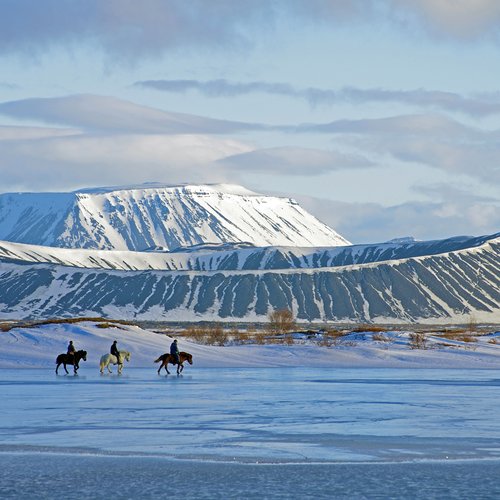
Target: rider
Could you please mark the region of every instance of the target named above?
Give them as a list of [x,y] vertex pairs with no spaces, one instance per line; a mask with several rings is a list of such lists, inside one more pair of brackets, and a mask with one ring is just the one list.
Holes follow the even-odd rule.
[[175,338],[170,347],[170,353],[173,357],[176,364],[179,364],[180,361],[179,356],[179,350],[177,342],[177,338],[176,340]]
[[67,349],[67,354],[68,356],[72,356],[74,358],[76,351],[75,346],[74,348],[73,342],[74,341],[70,340]]
[[115,339],[110,349],[110,354],[114,355],[117,359],[117,364],[120,365],[122,364],[119,351],[117,346],[117,342]]

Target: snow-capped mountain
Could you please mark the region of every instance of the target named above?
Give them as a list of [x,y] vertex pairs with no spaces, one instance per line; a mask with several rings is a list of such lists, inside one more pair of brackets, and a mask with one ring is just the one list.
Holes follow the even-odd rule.
[[348,241],[303,209],[292,199],[259,195],[240,186],[227,184],[170,186],[148,184],[148,185],[80,190],[72,193],[11,193],[0,195],[0,240],[39,245],[69,248],[128,250],[141,251],[157,247],[172,249],[207,243],[247,243],[257,246],[325,246],[348,245]]

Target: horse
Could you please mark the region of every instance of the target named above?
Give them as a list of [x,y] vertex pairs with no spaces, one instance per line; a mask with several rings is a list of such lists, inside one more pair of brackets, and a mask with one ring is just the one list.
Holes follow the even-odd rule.
[[[104,368],[107,368],[109,373],[113,373],[112,372],[109,366],[111,364],[118,365],[118,374],[121,374],[122,369],[124,364],[118,364],[117,357],[111,354],[104,354],[100,359],[100,373],[103,374]],[[119,351],[120,358],[121,360],[125,359],[127,362],[130,361],[131,353],[127,351]]]
[[156,363],[161,361],[161,364],[158,370],[158,375],[163,367],[164,367],[168,375],[170,373],[168,369],[168,364],[178,365],[177,368],[177,374],[180,374],[184,368],[183,364],[186,360],[192,366],[192,355],[186,352],[179,352],[179,364],[174,360],[174,356],[168,353],[163,354],[154,361]]
[[83,350],[79,350],[72,355],[68,354],[61,354],[57,356],[56,363],[57,363],[56,370],[56,374],[58,374],[58,368],[62,363],[67,374],[69,373],[66,367],[67,364],[74,366],[74,374],[77,374],[77,370],[79,369],[79,362],[81,358],[86,362],[87,351]]

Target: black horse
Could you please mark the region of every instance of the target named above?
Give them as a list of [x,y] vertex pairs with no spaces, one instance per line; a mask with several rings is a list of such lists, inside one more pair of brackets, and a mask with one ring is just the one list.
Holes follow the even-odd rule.
[[79,362],[82,358],[86,362],[87,351],[83,350],[79,350],[72,355],[68,354],[61,354],[57,356],[56,363],[57,363],[56,370],[56,374],[58,374],[58,369],[61,364],[63,364],[65,370],[67,375],[69,373],[66,367],[68,364],[74,366],[74,373],[76,374],[79,367]]

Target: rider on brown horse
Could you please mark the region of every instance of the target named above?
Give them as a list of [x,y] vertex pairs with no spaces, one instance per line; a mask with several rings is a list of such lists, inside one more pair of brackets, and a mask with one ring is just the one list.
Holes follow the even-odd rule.
[[170,353],[173,357],[175,361],[176,365],[180,363],[179,353],[179,349],[177,343],[177,338],[176,340],[175,338],[170,347]]

